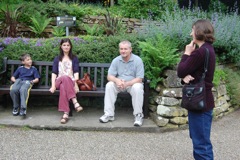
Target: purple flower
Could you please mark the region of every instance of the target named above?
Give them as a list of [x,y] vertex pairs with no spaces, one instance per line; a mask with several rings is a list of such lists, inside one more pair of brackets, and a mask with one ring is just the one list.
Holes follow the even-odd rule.
[[0,52],[2,52],[4,48],[5,47],[0,47]]
[[41,41],[42,40],[38,40],[35,45],[36,46],[42,46]]
[[79,43],[85,43],[85,41],[83,39],[78,37],[74,37],[73,39],[74,43],[78,44]]
[[79,41],[81,39],[77,37],[74,37],[73,40],[75,41]]
[[8,45],[12,44],[19,41],[20,39],[20,42],[22,38],[21,37],[15,38],[8,37],[3,40],[3,44]]
[[24,44],[29,44],[30,39],[28,38],[23,38],[22,40]]
[[12,38],[8,37],[4,39],[3,43],[6,45],[12,44]]

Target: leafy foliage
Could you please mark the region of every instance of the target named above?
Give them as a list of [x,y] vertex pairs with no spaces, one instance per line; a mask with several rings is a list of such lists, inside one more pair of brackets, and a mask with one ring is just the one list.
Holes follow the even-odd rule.
[[125,17],[134,18],[141,18],[145,19],[149,18],[155,20],[160,19],[162,15],[163,12],[165,12],[166,5],[169,8],[173,9],[173,7],[177,5],[177,1],[171,0],[163,0],[165,1],[157,0],[119,0],[118,2],[122,11],[122,15]]
[[179,59],[179,57],[176,53],[177,49],[176,48],[176,44],[166,38],[163,38],[159,33],[155,38],[151,38],[146,40],[146,42],[140,42],[139,40],[139,46],[141,49],[141,53],[140,55],[144,63],[145,69],[145,76],[149,79],[151,80],[150,85],[151,88],[155,88],[156,86],[162,79],[160,76],[164,69],[171,67],[176,64]]
[[192,24],[199,19],[207,19],[207,15],[206,12],[202,12],[199,8],[195,8],[191,10],[188,9],[184,10],[177,9],[176,8],[174,12],[171,12],[168,10],[164,13],[163,20],[160,20],[160,24],[163,24],[159,26],[159,32],[161,32],[164,37],[169,37],[178,44],[178,48],[183,49],[185,49],[183,47],[190,42],[192,37],[190,35],[192,27]]
[[104,14],[105,19],[104,28],[105,31],[107,36],[112,35],[114,35],[124,33],[126,32],[126,30],[123,26],[122,24],[122,20],[116,17],[111,17],[109,10],[107,10],[107,14]]
[[93,36],[99,36],[103,35],[104,30],[103,30],[102,26],[97,24],[93,24],[92,26],[87,25],[89,24],[84,24],[84,27],[88,35]]
[[53,26],[53,30],[52,34],[56,37],[61,37],[65,35],[65,31],[64,27],[58,26]]
[[235,105],[239,106],[240,102],[240,82],[239,84],[240,75],[239,68],[238,70],[234,69],[226,68],[224,70],[226,74],[226,75],[228,78],[226,80],[227,90],[229,94],[230,96],[231,94],[231,102],[234,107]]
[[46,15],[42,15],[38,12],[37,12],[34,17],[29,18],[32,20],[32,26],[28,26],[31,28],[32,32],[34,32],[36,35],[36,37],[40,37],[43,32],[49,23],[51,22],[52,18],[47,18],[47,16]]
[[[108,36],[98,37],[93,36],[75,37],[68,37],[71,39],[73,46],[73,53],[76,54],[81,62],[88,62],[111,63],[112,59],[119,55],[118,43],[122,40],[127,39],[132,42],[132,46],[135,54],[140,55],[140,51],[138,48],[137,37],[133,35],[124,35],[120,36],[114,36],[116,37],[111,36],[107,37]],[[33,39],[27,38],[13,38],[7,37],[9,38],[0,38],[0,61],[3,57],[7,57],[10,59],[18,59],[19,55],[23,53],[30,53],[33,59],[34,60],[52,61],[55,56],[59,54],[59,46],[61,37],[50,38],[46,39],[42,38]]]
[[148,14],[158,14],[160,10],[159,9],[159,0],[119,0],[119,3],[123,10],[123,13],[125,17],[136,18],[146,18],[150,15]]
[[12,4],[12,6],[6,5],[2,5],[0,11],[1,14],[3,14],[3,16],[1,20],[2,21],[1,26],[2,31],[1,32],[1,36],[6,37],[10,36],[11,37],[16,37],[17,35],[17,30],[19,22],[18,21],[19,17],[21,14],[20,9],[21,11],[22,6],[19,6],[15,8]]
[[215,12],[209,13],[201,11],[199,8],[189,9],[180,9],[182,10],[176,8],[174,12],[170,12],[167,8],[167,10],[162,17],[164,19],[157,21],[145,20],[143,21],[144,29],[138,31],[138,35],[145,38],[150,37],[154,37],[155,34],[162,34],[164,37],[169,38],[176,43],[179,50],[184,50],[185,45],[189,43],[191,39],[190,33],[193,22],[199,19],[209,19],[212,23],[214,27],[216,40],[213,45],[218,56],[218,60],[220,64],[225,63],[233,63],[240,64],[240,30],[237,28],[240,28],[240,18],[236,12],[230,14],[226,14]]
[[219,56],[219,60],[223,63],[230,63],[228,62],[239,63],[240,61],[240,45],[239,47],[240,39],[240,29],[239,31],[240,25],[240,18],[237,14],[236,12],[233,14],[219,14],[217,13],[213,14],[212,19],[213,24],[215,28],[215,33],[217,41],[214,44]]
[[226,73],[222,68],[216,67],[214,74],[214,78],[213,81],[214,86],[219,86],[222,81],[223,83],[226,79],[227,75]]

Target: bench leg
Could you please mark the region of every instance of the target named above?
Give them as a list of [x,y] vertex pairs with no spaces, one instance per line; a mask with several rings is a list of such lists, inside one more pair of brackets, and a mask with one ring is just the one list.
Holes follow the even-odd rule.
[[9,100],[7,94],[4,94],[3,97],[3,107],[6,108],[7,108],[7,107]]
[[75,110],[74,106],[71,100],[69,103],[70,113],[69,111],[69,116],[72,117],[73,115],[73,110]]
[[144,95],[144,99],[143,110],[144,118],[148,118],[149,116],[149,111],[148,108],[149,110],[148,105],[148,96],[146,95]]

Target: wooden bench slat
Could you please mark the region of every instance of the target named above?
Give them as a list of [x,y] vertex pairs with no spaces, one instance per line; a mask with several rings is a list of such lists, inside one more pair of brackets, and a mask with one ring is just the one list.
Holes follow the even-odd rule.
[[49,66],[46,66],[46,70],[45,79],[45,86],[48,86],[48,82],[49,70]]

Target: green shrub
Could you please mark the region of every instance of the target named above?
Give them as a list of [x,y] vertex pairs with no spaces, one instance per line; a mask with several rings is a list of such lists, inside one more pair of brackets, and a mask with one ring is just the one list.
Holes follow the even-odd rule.
[[85,13],[84,12],[80,5],[76,3],[72,3],[68,4],[63,2],[61,2],[58,0],[45,2],[45,3],[40,0],[39,2],[35,2],[33,1],[27,2],[25,1],[21,3],[24,6],[23,11],[24,14],[21,15],[20,20],[21,22],[27,26],[28,26],[31,24],[30,17],[33,17],[38,12],[42,15],[48,15],[47,19],[48,18],[54,18],[58,16],[60,16],[69,15],[74,16],[79,20],[83,17]]
[[103,27],[107,36],[112,35],[117,35],[124,34],[126,33],[126,29],[122,24],[122,19],[119,19],[121,18],[111,16],[109,11],[108,9],[106,14],[104,14],[105,20],[104,27]]
[[36,14],[34,16],[30,18],[32,21],[32,25],[28,27],[32,28],[31,29],[31,31],[35,33],[36,37],[40,37],[45,29],[48,25],[51,22],[52,18],[47,18],[47,16],[46,15],[42,15],[38,12],[36,12]]
[[216,67],[214,74],[214,76],[213,83],[215,87],[219,86],[222,81],[223,83],[226,79],[227,75],[226,73],[222,68]]
[[60,26],[53,26],[53,30],[52,34],[56,37],[61,37],[65,35],[65,28]]
[[87,25],[89,24],[84,24],[84,27],[88,35],[93,36],[99,36],[103,35],[104,31],[101,25],[95,24],[91,26]]
[[10,59],[15,59],[15,60],[19,59],[19,56],[24,53],[28,53],[31,54],[32,58],[35,60],[51,60],[58,54],[59,50],[58,45],[60,44],[59,43],[58,39],[39,39],[19,38],[11,38],[7,37],[9,38],[4,38],[0,39],[0,42],[4,48],[1,53],[0,58],[1,56],[1,60],[3,57],[7,57]]
[[76,44],[73,49],[74,51],[78,56],[80,61],[85,62],[90,62],[109,63],[113,60],[112,59],[119,55],[119,45],[118,47],[119,42],[126,39],[132,42],[133,52],[138,55],[140,54],[137,42],[137,37],[133,35],[122,35],[118,36],[107,36],[109,37],[104,36],[99,38],[99,37],[92,36],[84,37],[85,42],[83,43],[78,43],[76,40]]
[[[76,19],[81,19],[85,14],[86,16],[86,14],[82,8],[83,7],[76,3],[70,3],[69,6],[65,5],[67,8],[68,6],[66,14],[68,14],[76,17]],[[64,5],[64,4],[65,3],[61,4]]]
[[151,88],[155,88],[158,83],[162,80],[161,75],[162,72],[163,74],[164,69],[174,66],[179,60],[179,56],[176,53],[177,49],[175,43],[166,38],[163,38],[160,34],[155,37],[157,38],[150,38],[145,41],[146,42],[140,42],[139,40],[139,46],[141,49],[141,53],[140,55],[143,60],[145,68],[145,76],[149,79],[151,80],[150,85]]
[[202,11],[198,9],[191,9],[193,10],[185,9],[180,9],[182,10],[176,8],[175,12],[171,12],[167,9],[163,16],[162,15],[163,19],[158,21],[144,20],[143,23],[145,24],[143,30],[138,30],[138,35],[141,37],[153,37],[157,34],[161,34],[164,37],[170,38],[173,41],[177,43],[177,48],[180,50],[184,50],[186,45],[191,41],[192,37],[190,36],[192,24],[199,19],[209,19],[212,23],[214,27],[216,40],[213,44],[220,64],[225,63],[234,62],[232,63],[240,64],[240,29],[239,31],[240,25],[240,18],[237,14],[237,12],[229,14],[217,13],[218,12],[207,13]]
[[85,4],[80,4],[82,5],[78,8],[81,9],[85,16],[86,15],[91,15],[96,16],[103,15],[105,12],[106,8],[105,8],[101,5]]
[[[138,40],[136,36],[132,35],[122,35],[120,36],[112,36],[106,37],[108,36],[98,37],[93,36],[75,37],[69,37],[73,44],[73,52],[78,56],[80,61],[85,62],[95,62],[104,63],[102,62],[111,63],[112,59],[119,55],[119,50],[118,45],[120,41],[126,39],[132,42],[133,52],[138,55],[140,54],[137,42]],[[25,52],[31,54],[34,60],[47,61],[52,61],[55,56],[59,54],[59,44],[61,39],[60,37],[44,39],[44,38],[37,39],[21,38],[11,38],[0,38],[0,59],[2,60],[3,57],[7,57],[10,59],[18,59],[21,54]]]
[[219,60],[222,62],[227,63],[231,62],[235,63],[239,63],[240,61],[240,44],[239,46],[240,40],[240,29],[239,31],[240,25],[240,17],[236,14],[238,13],[230,14],[221,14],[215,13],[212,18],[213,23],[215,28],[216,41],[214,45],[219,56]]
[[120,13],[125,17],[133,18],[137,18],[141,19],[142,18],[146,19],[148,18],[156,20],[156,19],[160,19],[162,14],[165,10],[165,9],[167,5],[169,9],[170,7],[172,10],[177,3],[178,2],[171,0],[160,1],[158,0],[119,0],[118,2],[120,6],[121,11]]
[[19,18],[22,13],[21,10],[22,6],[16,6],[12,5],[10,6],[6,4],[7,5],[1,5],[0,12],[1,16],[0,17],[1,24],[0,22],[1,33],[0,31],[1,36],[6,37],[10,36],[12,37],[16,37],[17,35],[18,28],[19,22]]
[[240,76],[239,68],[238,70],[234,69],[226,68],[224,70],[228,78],[225,80],[226,82],[227,89],[228,93],[231,97],[230,96],[231,100],[231,104],[234,106],[239,106],[240,102],[240,81],[239,83]]
[[175,12],[166,11],[163,17],[163,20],[160,20],[159,32],[161,32],[164,37],[169,37],[178,44],[179,49],[184,49],[186,44],[190,43],[190,42],[192,38],[190,35],[192,28],[192,24],[199,19],[207,19],[207,14],[196,8],[197,9],[187,10],[189,9],[184,10],[176,9]]

